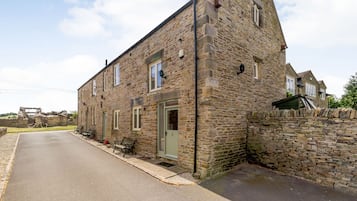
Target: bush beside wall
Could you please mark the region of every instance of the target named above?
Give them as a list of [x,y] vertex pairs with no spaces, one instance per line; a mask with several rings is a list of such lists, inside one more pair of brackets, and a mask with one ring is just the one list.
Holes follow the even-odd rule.
[[307,179],[323,185],[332,187],[339,190],[351,192],[357,194],[357,112],[354,110],[332,109],[319,109],[315,110],[278,110],[266,113],[249,113],[248,118],[249,123],[248,128],[247,145],[248,161],[254,163],[280,171],[294,176],[303,177]]

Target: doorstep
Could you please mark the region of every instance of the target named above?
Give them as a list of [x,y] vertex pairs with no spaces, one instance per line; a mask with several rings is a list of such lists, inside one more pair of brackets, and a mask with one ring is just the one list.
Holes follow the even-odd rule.
[[149,160],[142,157],[138,155],[132,156],[127,154],[125,158],[121,154],[113,153],[112,147],[103,144],[92,139],[90,139],[79,134],[73,133],[75,132],[70,132],[71,134],[88,143],[102,150],[115,157],[120,159],[125,162],[141,170],[163,182],[168,184],[175,185],[192,185],[196,184],[199,180],[194,179],[189,172],[182,171],[182,169],[178,168],[172,168],[168,169],[158,165],[159,161],[157,160]]

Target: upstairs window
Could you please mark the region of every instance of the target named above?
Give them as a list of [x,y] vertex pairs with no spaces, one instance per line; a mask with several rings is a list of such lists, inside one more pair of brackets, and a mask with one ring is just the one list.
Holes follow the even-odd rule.
[[321,100],[325,100],[326,98],[326,90],[324,89],[320,89],[320,96]]
[[287,92],[292,93],[290,94],[295,95],[295,79],[289,76],[287,76],[286,79],[286,84]]
[[134,107],[133,110],[133,130],[135,131],[139,131],[141,128],[141,107]]
[[259,79],[259,63],[256,61],[254,61],[253,72],[253,76],[255,79]]
[[149,87],[150,91],[154,91],[160,89],[162,86],[162,76],[161,78],[160,73],[162,69],[161,59],[149,65],[150,76],[149,77]]
[[260,5],[256,2],[254,0],[253,11],[253,20],[255,25],[259,27],[261,27],[262,23],[262,9],[261,5]]
[[96,90],[97,86],[96,85],[96,80],[93,80],[92,87],[92,95],[95,96],[96,96]]
[[120,84],[120,65],[118,64],[117,63],[114,67],[114,86],[116,86]]
[[305,87],[305,91],[306,95],[313,97],[316,97],[316,86],[308,83],[306,83]]

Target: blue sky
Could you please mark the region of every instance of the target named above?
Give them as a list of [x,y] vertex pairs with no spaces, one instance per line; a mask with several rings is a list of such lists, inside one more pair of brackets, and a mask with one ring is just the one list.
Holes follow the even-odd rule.
[[[188,0],[177,0],[173,1],[157,0],[144,1],[140,0],[59,0],[55,1],[41,0],[26,1],[13,0],[1,2],[0,11],[0,113],[11,112],[17,112],[20,106],[42,107],[43,111],[76,110],[77,106],[77,88],[104,67],[105,59],[112,60],[142,37],[180,7],[185,4]],[[288,44],[287,55],[287,62],[291,63],[297,72],[312,70],[318,80],[324,80],[328,88],[328,92],[339,96],[343,95],[343,87],[349,79],[357,70],[355,57],[357,56],[357,14],[354,10],[357,6],[357,1],[351,0],[274,0],[276,4],[285,36]]]

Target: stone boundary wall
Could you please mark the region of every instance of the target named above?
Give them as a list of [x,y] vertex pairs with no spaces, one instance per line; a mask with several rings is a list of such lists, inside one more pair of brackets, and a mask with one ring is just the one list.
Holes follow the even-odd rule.
[[275,110],[271,112],[258,112],[248,114],[247,152],[248,156],[248,162],[257,164],[274,169],[293,176],[302,177],[325,186],[329,186],[341,191],[350,192],[357,194],[357,112],[354,110],[338,109],[319,109],[315,110]]
[[28,120],[20,119],[0,119],[0,126],[6,127],[10,127],[25,128],[28,126]]
[[7,132],[7,128],[0,128],[0,137],[6,134]]

